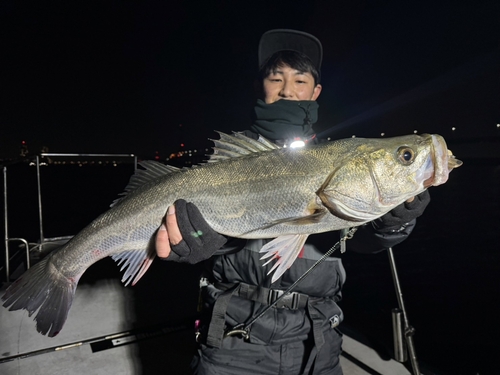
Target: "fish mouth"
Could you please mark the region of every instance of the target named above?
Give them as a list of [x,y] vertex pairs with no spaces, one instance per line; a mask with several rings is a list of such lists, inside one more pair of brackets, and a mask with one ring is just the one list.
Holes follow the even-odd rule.
[[429,166],[424,169],[429,172],[429,168],[432,164],[434,172],[430,176],[426,176],[424,172],[423,185],[425,189],[431,186],[437,186],[443,184],[448,180],[449,174],[454,168],[457,168],[464,163],[458,159],[456,159],[452,152],[448,149],[444,138],[438,135],[430,135],[432,142],[431,153],[427,162]]

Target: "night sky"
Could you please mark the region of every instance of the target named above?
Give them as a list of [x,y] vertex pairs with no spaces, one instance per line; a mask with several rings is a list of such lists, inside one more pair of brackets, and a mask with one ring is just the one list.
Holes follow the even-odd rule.
[[[213,130],[230,131],[247,129],[255,100],[254,81],[257,71],[257,47],[261,34],[272,28],[290,28],[309,32],[322,40],[324,51],[319,117],[316,129],[320,137],[387,136],[425,132],[442,134],[464,166],[453,173],[445,188],[432,189],[432,203],[398,256],[408,307],[418,333],[416,337],[419,354],[426,361],[449,371],[441,374],[492,374],[498,372],[498,308],[492,302],[500,273],[498,248],[500,104],[500,0],[444,1],[359,0],[285,1],[133,1],[129,0],[43,1],[1,0],[0,5],[0,160],[18,158],[22,140],[27,142],[32,157],[45,147],[51,152],[78,153],[132,153],[152,160],[158,151],[162,160],[185,144],[184,149],[210,147],[207,138],[217,137]],[[395,302],[386,256],[363,260],[351,251],[341,256],[349,274],[343,304],[348,323],[373,336],[379,335],[390,344],[390,310]],[[75,184],[71,173],[62,178],[60,170],[46,168],[47,181],[57,181],[44,191],[45,234],[66,235],[62,228],[94,217],[96,206],[105,209],[129,177],[119,180],[106,169],[75,172],[85,182]],[[22,238],[37,236],[37,213],[36,193],[24,193],[36,185],[24,174],[28,163],[19,163],[20,179],[12,167],[11,214],[11,235],[17,230]],[[99,180],[104,175],[114,177],[108,185]],[[82,192],[74,199],[74,183]],[[163,299],[166,284],[158,283]],[[21,210],[14,208],[18,201],[23,203]],[[471,371],[458,372],[462,365]]]
[[292,28],[313,33],[324,45],[323,92],[319,100],[321,115],[316,129],[325,136],[340,129],[338,136],[354,134],[373,136],[382,128],[389,136],[407,132],[422,124],[418,131],[445,133],[455,125],[464,138],[496,135],[494,128],[499,121],[500,85],[498,66],[500,3],[496,1],[439,2],[433,1],[406,2],[396,1],[277,1],[273,2],[211,1],[137,1],[23,2],[7,0],[0,3],[1,66],[0,75],[0,158],[17,156],[22,140],[28,143],[30,154],[36,154],[44,145],[52,152],[93,153],[132,153],[151,159],[157,150],[163,156],[178,149],[182,141],[186,149],[208,145],[207,138],[216,136],[213,130],[229,131],[247,129],[254,100],[253,82],[257,68],[257,44],[262,33],[273,28]]

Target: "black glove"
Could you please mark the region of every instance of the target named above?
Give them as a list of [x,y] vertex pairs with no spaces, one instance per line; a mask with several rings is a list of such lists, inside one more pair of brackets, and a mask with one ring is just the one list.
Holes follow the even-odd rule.
[[421,216],[430,201],[430,196],[427,190],[415,197],[411,203],[405,202],[395,208],[381,217],[365,225],[359,227],[358,231],[354,236],[351,241],[348,241],[348,247],[354,251],[360,253],[377,253],[402,242],[410,235],[415,226],[417,217]]
[[412,202],[405,202],[374,221],[372,223],[375,230],[382,233],[393,232],[397,232],[404,229],[405,225],[422,215],[430,200],[430,195],[427,189],[425,191],[416,196]]
[[178,245],[171,245],[172,253],[165,259],[180,262],[194,264],[209,258],[226,243],[226,238],[213,230],[204,219],[197,207],[193,204],[181,199],[174,202],[175,208],[175,213],[180,231],[182,235],[183,239]]

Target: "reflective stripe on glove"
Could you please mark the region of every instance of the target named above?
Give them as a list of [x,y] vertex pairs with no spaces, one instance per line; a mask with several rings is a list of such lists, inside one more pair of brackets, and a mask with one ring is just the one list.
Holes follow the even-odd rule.
[[[160,259],[186,263],[194,264],[209,258],[226,243],[226,238],[213,230],[204,219],[197,207],[193,204],[181,199],[174,202],[175,210],[175,220],[167,214],[167,224],[161,228],[158,233],[156,242],[157,246],[157,252]],[[161,231],[171,232],[175,230],[177,225],[182,238],[178,243],[170,243],[170,246],[164,242],[169,241],[169,235]],[[170,247],[171,251],[165,251],[165,247]],[[160,257],[166,252],[168,257]]]

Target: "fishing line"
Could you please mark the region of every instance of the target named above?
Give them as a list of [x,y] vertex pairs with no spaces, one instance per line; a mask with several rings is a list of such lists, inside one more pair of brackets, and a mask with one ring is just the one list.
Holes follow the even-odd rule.
[[270,309],[275,306],[278,302],[284,298],[306,277],[319,265],[323,262],[335,251],[340,248],[342,253],[345,251],[345,241],[351,239],[357,230],[357,226],[343,232],[344,236],[333,246],[319,259],[291,285],[285,290],[281,296],[265,307],[263,311],[253,318],[246,324],[242,323],[235,326],[224,334],[224,338],[232,336],[241,335],[244,339],[248,339],[249,335],[249,328]]

